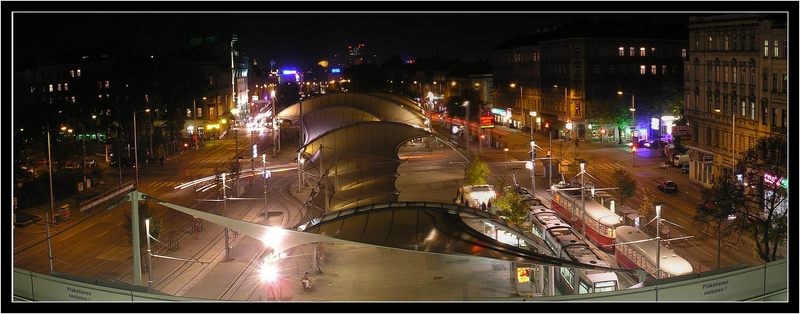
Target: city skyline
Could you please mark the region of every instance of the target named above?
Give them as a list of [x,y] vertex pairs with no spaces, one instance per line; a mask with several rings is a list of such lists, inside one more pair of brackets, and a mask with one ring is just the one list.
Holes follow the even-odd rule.
[[242,53],[266,62],[272,59],[283,65],[307,66],[346,50],[347,45],[364,43],[368,50],[377,54],[377,64],[392,56],[408,58],[435,57],[463,58],[468,60],[489,59],[493,49],[516,36],[528,33],[545,32],[576,19],[625,20],[648,23],[656,22],[680,25],[688,21],[687,14],[552,14],[544,13],[508,14],[476,13],[471,14],[455,13],[446,14],[384,13],[375,14],[351,13],[303,14],[299,13],[263,14],[242,13],[234,14],[217,13],[177,14],[169,13],[157,14],[135,13],[120,13],[20,14],[16,16],[19,26],[15,28],[16,48],[32,53],[16,56],[17,65],[29,66],[39,60],[63,53],[123,47],[130,47],[156,53],[187,45],[190,38],[215,36],[218,42],[227,42],[234,33],[238,36]]

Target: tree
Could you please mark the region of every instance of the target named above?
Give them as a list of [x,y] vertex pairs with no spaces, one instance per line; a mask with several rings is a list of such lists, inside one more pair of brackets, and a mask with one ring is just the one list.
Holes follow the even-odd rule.
[[494,204],[500,209],[499,213],[506,218],[507,221],[522,227],[526,227],[529,207],[524,201],[521,195],[512,191],[509,191],[504,193],[496,199]]
[[695,216],[695,220],[702,225],[709,226],[716,224],[716,235],[718,244],[717,261],[717,268],[720,269],[721,238],[723,234],[728,234],[737,233],[741,236],[744,225],[735,221],[728,223],[729,217],[735,217],[736,210],[744,207],[745,201],[743,191],[743,185],[737,183],[734,178],[727,176],[719,176],[710,190],[705,191],[704,195],[708,195],[708,199],[699,206]]
[[[141,244],[146,242],[146,229],[145,220],[149,218],[150,220],[150,235],[155,239],[159,239],[164,229],[164,224],[160,217],[151,213],[149,206],[149,202],[145,201],[144,204],[140,202],[139,209],[139,231]],[[129,213],[124,213],[124,222],[126,230],[128,234],[132,234],[132,215]]]
[[787,174],[787,141],[785,136],[775,135],[770,137],[763,137],[751,148],[740,155],[736,168],[736,174],[742,174],[742,184],[747,187],[744,192],[746,201],[745,206],[737,217],[743,225],[748,226],[756,244],[756,254],[765,262],[774,261],[778,256],[779,245],[785,245],[788,228],[787,211],[788,207],[787,192],[788,183]]
[[637,182],[630,173],[626,170],[619,169],[615,171],[612,176],[612,180],[617,183],[618,189],[610,191],[619,201],[621,205],[626,202],[629,198],[633,196],[636,190]]
[[470,185],[481,185],[487,183],[487,179],[490,174],[490,169],[487,163],[482,161],[479,157],[475,157],[472,162],[467,168],[466,171],[467,183]]
[[[637,214],[639,215],[640,223],[644,223],[646,224],[655,217],[655,205],[656,201],[654,197],[647,187],[642,187],[643,195],[642,202],[637,210]],[[649,225],[646,230],[652,230],[654,225]]]

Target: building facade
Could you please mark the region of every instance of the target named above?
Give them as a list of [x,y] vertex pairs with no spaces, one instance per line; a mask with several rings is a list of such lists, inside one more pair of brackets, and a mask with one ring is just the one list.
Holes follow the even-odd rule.
[[689,124],[692,139],[689,145],[690,181],[707,188],[711,187],[716,176],[730,174],[735,163],[734,158],[753,146],[759,138],[776,134],[786,134],[788,74],[786,59],[788,50],[785,17],[752,14],[736,14],[705,17],[691,17],[689,27],[689,57],[686,61],[684,82],[685,102],[684,112]]
[[[511,109],[513,123],[527,128],[532,127],[543,132],[555,131],[562,139],[599,140],[626,140],[633,134],[645,139],[651,132],[638,133],[649,130],[650,119],[665,114],[662,93],[663,86],[673,86],[678,96],[683,75],[682,61],[686,54],[686,41],[683,35],[676,35],[675,29],[656,26],[646,27],[599,21],[579,21],[552,29],[518,36],[494,50],[493,63],[497,100],[495,106]],[[625,130],[617,130],[609,107],[631,107],[631,95],[635,95],[636,121]],[[616,94],[622,90],[624,98]],[[536,112],[537,120],[530,114]]]

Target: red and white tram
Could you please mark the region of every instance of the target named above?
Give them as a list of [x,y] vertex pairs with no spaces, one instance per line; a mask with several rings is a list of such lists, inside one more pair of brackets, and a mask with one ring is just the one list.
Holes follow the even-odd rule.
[[[614,242],[616,227],[622,225],[622,217],[597,202],[591,197],[585,195],[585,222],[587,227],[586,232],[587,237],[600,248],[609,252],[613,252],[615,247],[611,246]],[[559,216],[573,225],[576,230],[583,228],[583,223],[581,217],[582,213],[581,190],[556,190],[552,199],[552,207]]]
[[[655,240],[647,241],[643,241],[651,238],[646,234],[637,228],[629,226],[621,226],[616,228],[617,242],[615,256],[619,264],[622,268],[634,270],[637,269],[642,269],[655,278],[657,268],[655,260],[657,243]],[[693,268],[690,263],[680,256],[673,250],[661,244],[660,252],[661,258],[660,262],[661,278],[666,278],[689,274],[693,272]],[[643,242],[628,243],[641,240]]]
[[[532,206],[530,217],[532,224],[532,233],[543,239],[557,257],[572,260],[585,264],[610,267],[608,263],[600,259],[589,247],[586,243],[582,241],[570,226],[559,218],[555,212],[543,206]],[[568,267],[555,267],[557,288],[564,294],[574,294],[576,283],[580,286],[577,290],[579,294],[599,292],[614,291],[619,287],[617,274],[613,272],[600,271],[596,270],[580,271],[576,282],[575,274],[576,269]]]

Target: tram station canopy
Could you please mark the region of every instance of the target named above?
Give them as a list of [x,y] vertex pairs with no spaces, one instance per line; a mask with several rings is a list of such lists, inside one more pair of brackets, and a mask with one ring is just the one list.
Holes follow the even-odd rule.
[[306,173],[315,173],[315,196],[311,201],[312,205],[327,211],[334,211],[368,204],[397,201],[398,193],[395,184],[397,169],[401,162],[397,154],[399,147],[406,142],[416,138],[433,136],[425,124],[425,117],[417,104],[409,99],[393,95],[383,94],[338,93],[324,95],[304,100],[281,111],[275,118],[291,121],[302,129],[302,146],[298,151],[298,157],[304,161],[302,167]]

